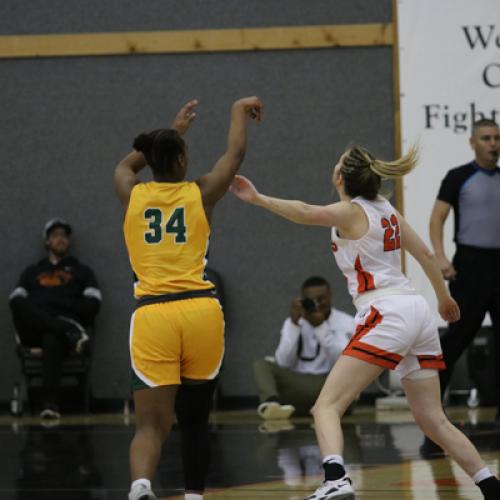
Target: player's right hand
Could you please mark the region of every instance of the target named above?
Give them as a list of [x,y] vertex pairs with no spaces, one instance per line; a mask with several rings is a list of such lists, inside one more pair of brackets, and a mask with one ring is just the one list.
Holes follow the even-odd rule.
[[262,121],[262,115],[263,105],[259,98],[255,96],[248,97],[242,98],[235,102],[235,105],[243,107],[247,115],[258,122]]
[[447,322],[452,323],[458,321],[460,318],[460,310],[458,305],[454,299],[450,295],[440,301],[438,305],[439,315]]

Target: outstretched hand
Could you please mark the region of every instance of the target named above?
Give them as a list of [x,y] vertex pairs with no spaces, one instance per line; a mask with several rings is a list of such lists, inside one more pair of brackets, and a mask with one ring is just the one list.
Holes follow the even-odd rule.
[[240,175],[236,175],[233,180],[232,184],[230,185],[229,190],[236,196],[240,199],[248,203],[255,203],[259,195],[258,191],[250,180],[245,177]]
[[187,103],[180,109],[175,118],[173,122],[171,127],[179,132],[179,134],[184,135],[188,130],[191,124],[196,116],[196,108],[198,104],[198,100],[194,99]]

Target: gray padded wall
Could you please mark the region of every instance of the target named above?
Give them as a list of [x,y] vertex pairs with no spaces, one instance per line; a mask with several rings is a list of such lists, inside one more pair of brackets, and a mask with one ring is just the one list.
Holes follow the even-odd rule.
[[[74,254],[94,269],[105,296],[99,319],[92,377],[94,395],[104,398],[125,397],[129,391],[128,320],[131,309],[131,275],[121,235],[121,211],[111,185],[114,166],[128,151],[137,132],[168,125],[180,104],[193,97],[200,99],[199,115],[187,138],[190,149],[190,179],[208,170],[225,148],[230,102],[241,96],[258,94],[266,105],[263,124],[250,124],[248,151],[242,170],[267,194],[326,204],[332,199],[330,177],[335,160],[352,139],[364,144],[383,157],[393,156],[393,119],[391,51],[390,47],[205,54],[0,60],[0,83],[2,91],[0,154],[3,176],[0,191],[1,228],[4,235],[0,259],[4,277],[0,284],[0,323],[3,345],[0,355],[0,400],[7,400],[18,371],[7,299],[23,267],[44,255],[40,231],[48,217],[65,216],[75,227]],[[311,274],[322,274],[332,282],[337,307],[353,313],[344,282],[330,254],[328,229],[299,227],[256,208],[242,204],[229,193],[215,210],[209,264],[222,274],[227,301],[227,348],[221,387],[225,395],[254,395],[251,360],[273,352],[291,299],[299,293],[300,283]],[[390,1],[206,1],[102,2],[44,1],[45,10],[34,10],[32,1],[4,1],[0,6],[0,34],[11,34],[209,28],[378,22],[390,22]],[[176,6],[175,18],[168,13]]]

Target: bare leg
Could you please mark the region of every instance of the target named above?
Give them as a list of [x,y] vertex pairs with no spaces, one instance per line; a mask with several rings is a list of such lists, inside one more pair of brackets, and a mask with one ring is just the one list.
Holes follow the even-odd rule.
[[454,459],[463,470],[472,477],[477,472],[485,466],[476,449],[467,437],[450,423],[444,412],[441,404],[439,378],[436,373],[436,376],[423,379],[402,379],[402,384],[415,420],[423,432],[433,441],[445,450],[450,457]]
[[130,464],[132,481],[142,478],[152,480],[160,459],[162,446],[168,435],[173,424],[175,399],[178,385],[143,389],[134,391],[134,397],[136,416],[136,431],[130,447]]
[[343,436],[340,421],[344,413],[360,392],[370,384],[384,369],[353,357],[342,355],[333,367],[312,410],[315,424],[315,429],[321,452],[323,457],[330,455],[343,455]]

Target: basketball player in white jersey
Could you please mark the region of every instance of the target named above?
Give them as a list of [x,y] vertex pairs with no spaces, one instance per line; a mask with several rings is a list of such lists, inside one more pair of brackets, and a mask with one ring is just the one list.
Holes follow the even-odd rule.
[[447,322],[457,321],[460,316],[459,308],[448,292],[435,257],[410,226],[390,203],[379,194],[382,178],[397,178],[409,172],[416,165],[417,153],[415,147],[405,156],[393,162],[382,162],[362,147],[351,147],[343,154],[334,169],[331,179],[342,201],[326,206],[309,205],[299,201],[278,199],[260,194],[249,180],[241,176],[236,177],[230,189],[237,197],[299,224],[331,227],[331,247],[338,265],[347,279],[349,291],[357,309],[356,330],[352,339],[331,371],[313,409],[315,428],[323,458],[325,481],[307,500],[354,499],[354,491],[343,462],[343,437],[340,422],[342,416],[357,395],[387,368],[395,370],[399,375],[415,420],[425,434],[447,452],[471,477],[488,500],[500,499],[500,481],[492,475],[469,440],[447,420],[441,405],[438,371],[444,367],[436,322],[424,298],[416,292],[401,271],[401,248],[405,249],[419,262],[435,290],[440,315]]

